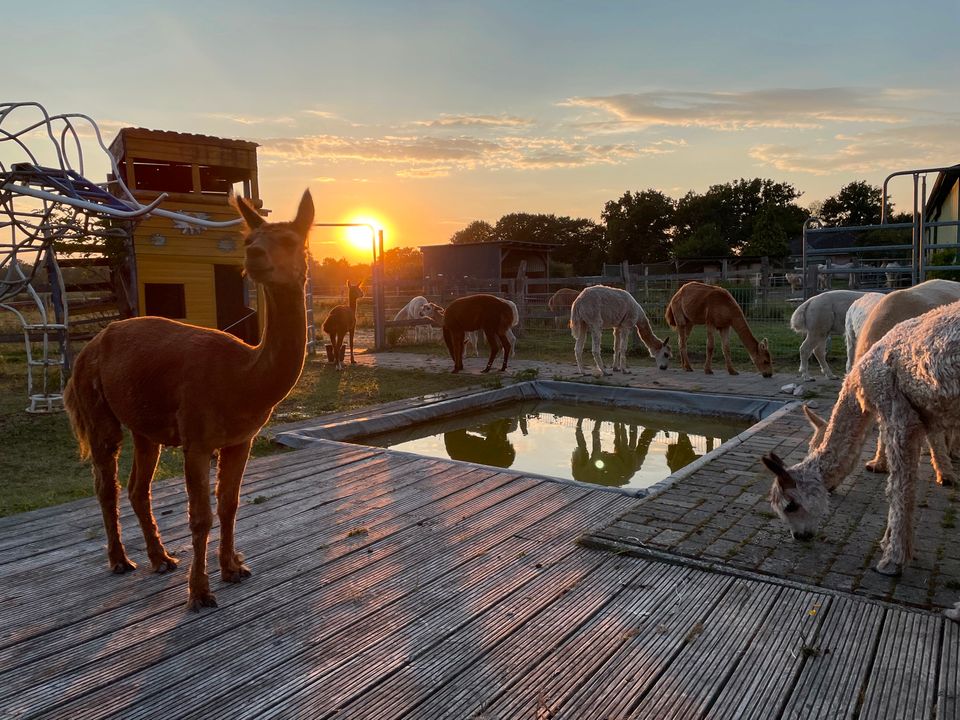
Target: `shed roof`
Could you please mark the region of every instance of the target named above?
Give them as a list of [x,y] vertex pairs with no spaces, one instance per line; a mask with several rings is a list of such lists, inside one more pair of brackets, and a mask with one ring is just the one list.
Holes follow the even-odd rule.
[[943,202],[949,194],[953,186],[960,177],[960,163],[946,170],[939,172],[935,182],[928,197],[927,203],[924,209],[924,215],[928,219],[936,215]]
[[559,248],[561,244],[554,244],[527,242],[505,241],[492,241],[488,242],[460,243],[455,244],[451,243],[420,246],[421,251],[430,249],[443,248],[469,247],[484,246],[497,246],[503,249],[551,252]]

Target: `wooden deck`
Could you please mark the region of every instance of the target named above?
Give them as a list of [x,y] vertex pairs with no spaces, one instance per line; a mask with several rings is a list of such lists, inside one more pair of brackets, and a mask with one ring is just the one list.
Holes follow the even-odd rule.
[[[959,628],[939,617],[838,593],[708,570],[662,557],[636,557],[586,549],[574,541],[587,530],[607,524],[637,501],[620,494],[373,449],[324,442],[314,448],[253,461],[247,471],[237,537],[255,575],[238,586],[211,579],[221,607],[198,614],[186,612],[186,567],[164,577],[141,570],[124,577],[107,573],[98,507],[89,500],[0,519],[0,718],[242,718],[659,718],[957,718]],[[155,511],[167,546],[190,560],[182,483],[166,482],[155,488]],[[145,560],[139,528],[128,508],[122,518],[128,550],[136,561]]]

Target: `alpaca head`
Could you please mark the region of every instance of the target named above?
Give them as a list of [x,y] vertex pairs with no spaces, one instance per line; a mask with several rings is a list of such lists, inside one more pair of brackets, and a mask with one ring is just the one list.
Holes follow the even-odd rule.
[[672,357],[672,354],[670,346],[670,338],[668,334],[664,339],[660,348],[655,354],[651,353],[654,358],[656,366],[661,370],[666,370]]
[[765,338],[758,343],[756,356],[754,359],[755,365],[760,372],[763,378],[768,378],[773,376],[773,368],[772,357],[769,348],[769,341]]
[[355,285],[347,281],[348,291],[348,299],[351,304],[360,298],[364,297],[365,295],[361,287],[361,283],[359,282]]
[[428,302],[420,308],[420,317],[430,319],[433,326],[442,327],[444,316],[444,309],[440,306],[432,302]]
[[236,198],[237,208],[249,231],[244,241],[245,249],[244,271],[255,281],[267,285],[298,285],[302,288],[306,278],[307,266],[307,240],[314,216],[314,206],[309,190],[303,193],[295,219],[289,222],[272,223],[265,221],[245,198]]
[[762,458],[763,463],[775,476],[769,495],[770,505],[774,512],[786,523],[795,539],[804,540],[812,538],[828,510],[828,492],[820,476],[819,465],[814,461],[804,461],[788,469],[776,454],[771,453]]

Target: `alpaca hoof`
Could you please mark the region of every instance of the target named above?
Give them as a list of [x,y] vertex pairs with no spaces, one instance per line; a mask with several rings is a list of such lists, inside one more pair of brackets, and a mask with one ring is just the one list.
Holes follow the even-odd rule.
[[947,609],[944,612],[944,616],[951,620],[956,622],[960,622],[960,602],[954,604],[953,608]]
[[955,474],[950,473],[946,474],[938,475],[936,479],[938,485],[945,487],[953,487],[957,485],[957,479]]
[[733,369],[729,369],[728,372],[729,375],[739,375],[739,373],[737,370]]
[[886,473],[887,469],[886,464],[880,462],[870,461],[865,464],[866,470],[872,473]]
[[205,607],[209,607],[213,608],[218,607],[215,597],[209,590],[201,592],[190,592],[187,607],[191,612],[199,613],[201,608]]
[[152,568],[154,573],[163,574],[174,571],[178,565],[178,560],[168,555],[164,555],[162,558],[152,562]]
[[875,567],[876,572],[882,575],[893,577],[900,576],[902,573],[902,568],[901,564],[887,560],[881,560]]
[[351,364],[354,365],[358,364],[356,360],[352,358],[351,359]]
[[608,370],[605,369],[602,374],[605,376],[610,376],[612,375],[612,371]]
[[492,367],[488,366],[481,371],[481,373],[489,373]]
[[239,564],[236,568],[232,569],[221,568],[221,579],[225,582],[234,583],[238,583],[247,578],[251,577],[252,573],[248,566],[244,564]]
[[714,374],[712,370],[713,369],[709,369],[705,368],[704,371],[705,374],[710,375]]
[[121,575],[136,569],[137,564],[125,557],[124,557],[115,562],[111,562],[111,573]]
[[459,368],[454,368],[451,372],[452,374],[456,374],[460,372]]
[[693,369],[694,368],[685,366],[684,368],[683,366],[683,370],[687,372],[693,372]]

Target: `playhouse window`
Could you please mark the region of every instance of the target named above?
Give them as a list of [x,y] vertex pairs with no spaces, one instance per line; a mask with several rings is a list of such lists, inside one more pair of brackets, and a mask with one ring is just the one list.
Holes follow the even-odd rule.
[[134,163],[134,168],[137,190],[144,190],[189,193],[193,190],[192,166],[188,164],[137,159]]
[[200,165],[199,170],[201,187],[200,191],[205,194],[221,194],[226,195],[234,183],[241,183],[249,178],[250,172],[244,169],[219,166],[212,166]]
[[145,305],[145,314],[175,319],[186,319],[185,288],[184,284],[170,283],[144,283]]

